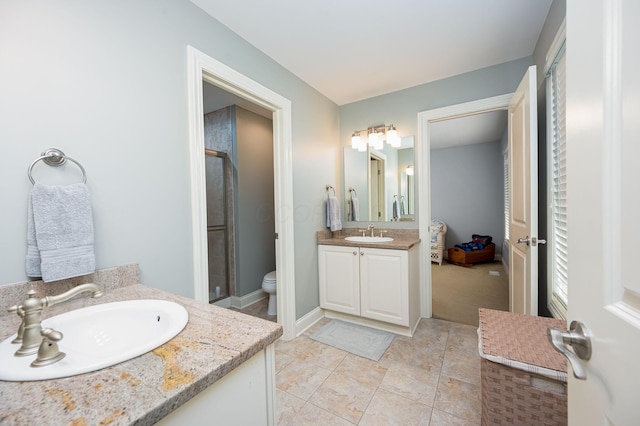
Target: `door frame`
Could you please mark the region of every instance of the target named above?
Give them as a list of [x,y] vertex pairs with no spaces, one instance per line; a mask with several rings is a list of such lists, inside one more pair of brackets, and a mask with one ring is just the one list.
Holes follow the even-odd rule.
[[[385,176],[386,166],[386,154],[379,152],[370,151],[369,156],[368,173],[370,210],[375,199],[377,207],[377,213],[376,217],[372,217],[371,210],[370,215],[371,221],[386,221],[386,187],[385,183],[386,174]],[[376,176],[372,176],[371,169],[371,163],[375,161],[379,171],[383,171]],[[375,198],[373,193],[371,184],[374,178],[376,181],[376,189]]]
[[417,188],[420,193],[418,200],[418,212],[419,236],[422,243],[420,247],[420,258],[426,261],[421,262],[420,279],[420,308],[422,317],[429,319],[432,315],[432,285],[430,251],[429,241],[431,241],[429,227],[431,219],[431,197],[430,158],[430,128],[432,124],[450,119],[499,110],[508,110],[508,105],[514,93],[497,96],[425,111],[418,113],[418,142],[415,147],[416,169],[414,173],[418,176],[414,179],[418,184]]
[[190,167],[193,258],[194,299],[208,304],[208,272],[206,230],[206,198],[204,156],[204,139],[203,82],[209,83],[273,112],[274,179],[276,267],[278,274],[276,293],[277,301],[277,320],[283,327],[283,340],[289,340],[295,338],[295,261],[293,216],[292,135],[291,101],[191,46],[187,46],[188,116]]

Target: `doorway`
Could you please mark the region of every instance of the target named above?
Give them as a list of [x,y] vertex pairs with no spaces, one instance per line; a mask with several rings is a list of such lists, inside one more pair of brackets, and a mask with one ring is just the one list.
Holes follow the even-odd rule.
[[432,202],[431,218],[446,224],[446,232],[440,237],[444,246],[443,254],[447,259],[448,249],[456,250],[455,255],[462,256],[463,250],[456,245],[469,248],[475,234],[485,236],[473,245],[477,251],[468,255],[476,260],[460,263],[463,259],[457,256],[455,264],[451,259],[440,262],[440,251],[438,255],[438,264],[432,265],[432,301],[433,317],[478,327],[478,308],[485,308],[509,311],[509,294],[508,267],[500,263],[505,237],[505,194],[504,149],[507,145],[508,114],[506,110],[498,110],[442,120],[432,124],[430,134],[430,162],[429,169],[431,180],[430,194]]
[[[430,137],[435,123],[455,118],[463,117],[498,110],[506,110],[512,97],[512,93],[472,102],[422,112],[418,114],[418,142],[416,146],[416,157],[418,180],[418,188],[427,188],[422,190],[419,199],[419,233],[421,241],[431,241],[430,228],[432,207],[431,192],[431,141]],[[429,318],[433,316],[433,304],[432,262],[421,262],[421,313],[423,317]],[[430,259],[430,244],[421,244],[421,259]]]
[[191,179],[191,193],[194,299],[204,302],[209,302],[206,227],[206,203],[203,118],[203,81],[223,89],[237,96],[272,112],[273,124],[274,177],[275,226],[276,230],[276,268],[278,272],[277,289],[278,322],[283,326],[283,340],[292,340],[295,336],[295,258],[293,220],[289,220],[293,215],[292,138],[291,101],[243,75],[191,46],[187,46],[187,72],[189,116],[189,144]]
[[370,219],[376,221],[386,221],[385,214],[386,210],[385,205],[385,160],[381,155],[371,152],[370,157],[370,166],[369,170],[370,176],[370,207]]

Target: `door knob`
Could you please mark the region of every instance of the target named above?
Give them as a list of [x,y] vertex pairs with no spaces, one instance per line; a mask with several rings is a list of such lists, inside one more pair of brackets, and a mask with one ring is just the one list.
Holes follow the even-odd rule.
[[[580,361],[581,360],[589,361],[592,349],[591,340],[591,334],[586,326],[578,321],[572,321],[570,325],[569,331],[552,328],[547,329],[548,338],[554,349],[566,356],[568,359],[576,379],[586,380],[586,373]],[[571,345],[572,351],[567,347]]]
[[527,236],[523,238],[518,238],[517,243],[520,244],[525,243],[528,247],[530,244],[534,247],[539,244],[546,244],[546,240],[542,239],[538,239],[534,237],[529,238],[529,236]]

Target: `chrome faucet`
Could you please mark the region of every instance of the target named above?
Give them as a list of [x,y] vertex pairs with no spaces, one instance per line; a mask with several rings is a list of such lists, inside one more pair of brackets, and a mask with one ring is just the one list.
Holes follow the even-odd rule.
[[96,298],[100,297],[105,293],[95,284],[90,283],[80,285],[73,288],[62,294],[54,296],[47,296],[43,298],[37,298],[34,290],[30,290],[27,294],[27,298],[19,305],[15,305],[9,308],[8,311],[17,313],[22,319],[17,338],[12,341],[12,343],[21,343],[21,347],[15,352],[15,356],[24,356],[36,353],[43,339],[41,322],[43,308],[57,304],[68,300],[79,294],[86,292],[91,292],[91,297]]
[[370,236],[373,237],[374,237],[374,226],[373,224],[369,224],[367,228],[367,231],[370,231]]

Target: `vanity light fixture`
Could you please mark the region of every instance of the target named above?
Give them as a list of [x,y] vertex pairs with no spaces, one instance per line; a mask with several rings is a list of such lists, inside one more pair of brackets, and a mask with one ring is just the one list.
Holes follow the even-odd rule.
[[413,176],[414,174],[414,170],[413,165],[408,165],[406,168],[406,172],[407,176]]
[[[390,125],[385,125],[373,126],[367,129],[354,131],[352,135],[352,148],[361,151],[366,151],[367,147],[367,143],[371,148],[379,150],[383,149],[385,139],[390,146],[398,149],[401,145],[401,139],[394,125]],[[366,131],[367,137],[366,142],[360,135]]]

